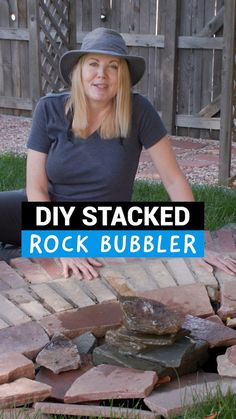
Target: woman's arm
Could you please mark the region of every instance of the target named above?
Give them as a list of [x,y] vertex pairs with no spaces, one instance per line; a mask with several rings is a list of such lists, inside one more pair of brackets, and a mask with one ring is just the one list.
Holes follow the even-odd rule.
[[172,201],[195,201],[190,187],[176,160],[175,154],[172,148],[170,140],[166,135],[158,142],[154,145],[148,149],[148,151],[156,168],[167,191]]
[[[27,164],[26,189],[28,201],[41,201],[46,202],[50,201],[48,190],[48,181],[45,168],[47,158],[47,154],[28,149]],[[92,258],[59,258],[61,263],[64,277],[68,278],[72,272],[78,279],[92,279],[97,277],[98,275],[96,268],[102,266],[102,263]]]
[[48,191],[48,181],[45,168],[47,158],[47,154],[29,149],[28,152],[27,159],[26,182],[26,190],[28,201],[45,201],[43,202],[50,201]]

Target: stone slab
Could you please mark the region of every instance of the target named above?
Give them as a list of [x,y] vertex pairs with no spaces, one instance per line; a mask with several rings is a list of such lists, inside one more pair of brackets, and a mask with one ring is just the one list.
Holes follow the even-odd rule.
[[32,321],[18,326],[14,326],[4,329],[0,330],[0,353],[14,352],[18,352],[26,356],[32,360],[44,346],[49,342],[49,338],[41,326],[37,322]]
[[144,403],[154,412],[167,418],[184,413],[184,410],[192,406],[196,403],[196,399],[199,401],[210,394],[214,395],[220,386],[223,394],[227,394],[226,393],[230,387],[235,394],[236,388],[236,380],[228,378],[221,379],[221,378],[218,374],[197,372],[197,374],[192,374],[181,377],[177,380],[175,380],[168,384],[160,387],[149,396],[144,399]]
[[74,369],[78,369],[81,364],[81,359],[76,345],[69,339],[63,335],[56,333],[53,337],[49,343],[45,345],[41,352],[37,355],[36,359],[36,363],[49,369],[56,374]]
[[81,308],[77,310],[61,313],[44,318],[40,320],[40,323],[47,332],[50,337],[58,331],[68,337],[73,338],[89,331],[93,333],[97,337],[103,337],[108,329],[119,327],[122,323],[123,319],[119,303],[115,302],[113,303],[103,303]]
[[221,318],[225,320],[228,317],[235,317],[236,315],[236,281],[234,280],[230,280],[232,281],[225,282],[221,285],[221,289],[220,293],[221,297],[221,304],[220,308],[217,312],[217,313],[220,317]]
[[56,403],[42,402],[37,402],[34,406],[35,411],[41,414],[49,415],[70,416],[88,417],[111,418],[142,419],[158,419],[161,417],[149,411],[138,409],[133,409],[122,407],[107,407],[96,405],[87,405],[80,404],[77,405]]
[[236,366],[228,359],[226,355],[219,355],[217,358],[217,370],[220,376],[226,376],[236,378]]
[[236,331],[229,328],[229,327],[219,324],[203,319],[189,315],[187,315],[183,324],[183,327],[190,331],[191,335],[194,339],[198,339],[203,340],[207,342],[210,348],[225,346],[230,346],[236,344]]
[[36,376],[36,380],[42,383],[49,384],[52,388],[52,392],[50,397],[57,401],[64,402],[64,396],[75,380],[85,373],[88,369],[92,368],[92,364],[88,364],[81,367],[80,369],[63,372],[59,374],[56,374],[46,368],[42,367],[40,369]]
[[14,381],[15,382],[0,385],[0,408],[3,408],[15,406],[24,406],[33,402],[42,401],[48,397],[51,393],[51,387],[45,384],[43,384],[27,378],[20,378]]
[[191,315],[202,317],[207,317],[214,314],[205,286],[196,282],[195,284],[188,284],[183,286],[162,288],[163,289],[157,289],[150,291],[146,291],[138,294],[138,296],[142,296],[148,298],[161,302],[182,315],[193,314]]
[[141,398],[151,393],[157,381],[157,374],[152,371],[142,371],[129,368],[123,368],[110,365],[103,365],[103,364],[89,370],[81,377],[77,379],[66,393],[64,399],[65,403],[72,403],[110,399],[110,400],[127,398]]
[[231,347],[227,348],[226,352],[225,354],[228,360],[236,366],[236,345],[232,345]]
[[27,358],[22,354],[13,352],[13,353],[0,354],[0,385],[17,379],[23,377],[31,379],[34,379],[35,375],[34,370],[34,365],[32,361]]

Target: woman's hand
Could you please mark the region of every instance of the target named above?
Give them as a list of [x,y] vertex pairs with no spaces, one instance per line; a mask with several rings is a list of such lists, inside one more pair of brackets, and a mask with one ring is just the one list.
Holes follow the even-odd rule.
[[95,267],[97,268],[103,266],[102,263],[93,258],[61,258],[59,259],[62,265],[63,271],[63,277],[68,278],[72,272],[78,279],[84,279],[91,280],[98,277],[98,273],[96,269],[93,268]]
[[230,275],[235,276],[236,274],[236,259],[234,259],[229,256],[223,256],[220,253],[206,249],[205,250],[205,257],[199,260],[200,265],[207,269],[208,271],[213,272],[213,267],[215,267],[221,270]]

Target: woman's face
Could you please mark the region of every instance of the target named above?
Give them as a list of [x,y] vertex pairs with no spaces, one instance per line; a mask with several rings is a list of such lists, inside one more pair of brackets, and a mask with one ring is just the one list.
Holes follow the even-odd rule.
[[82,79],[85,95],[87,99],[90,103],[96,103],[106,105],[116,96],[118,87],[118,70],[120,62],[120,59],[112,56],[107,55],[93,54],[86,54],[82,67]]

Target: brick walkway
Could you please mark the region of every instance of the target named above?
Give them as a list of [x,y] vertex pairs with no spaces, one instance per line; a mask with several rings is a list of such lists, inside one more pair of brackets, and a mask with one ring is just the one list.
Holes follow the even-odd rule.
[[[219,285],[234,278],[217,270],[213,274],[200,267],[196,259],[112,259],[103,259],[104,266],[100,270],[100,277],[92,281],[80,281],[73,277],[66,279],[62,278],[60,267],[53,259],[39,259],[31,260],[23,258],[11,259],[10,267],[5,261],[0,261],[0,329],[34,320],[39,320],[46,316],[80,307],[90,306],[98,303],[116,300],[118,294],[134,295],[140,292],[161,288],[200,283],[205,285],[212,300],[217,299]],[[208,247],[236,257],[236,224],[231,224],[207,237]]]

